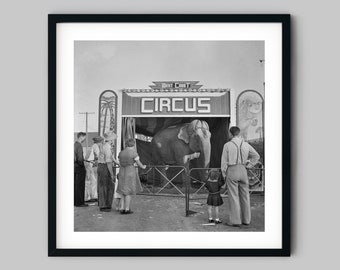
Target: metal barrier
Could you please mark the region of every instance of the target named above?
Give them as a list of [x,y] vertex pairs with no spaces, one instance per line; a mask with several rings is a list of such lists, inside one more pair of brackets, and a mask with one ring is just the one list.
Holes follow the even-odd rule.
[[[206,182],[193,176],[193,172],[198,172],[203,170],[208,171],[212,169],[217,169],[221,172],[220,168],[193,168],[188,171],[184,166],[147,166],[146,170],[139,174],[143,181],[141,181],[143,187],[143,191],[137,194],[143,195],[164,196],[180,197],[185,198],[185,215],[188,216],[196,212],[190,210],[190,200],[206,199],[208,194],[207,190],[204,187]],[[264,169],[261,164],[261,168],[255,168],[247,169],[249,181],[249,190],[251,194],[253,191],[264,192]],[[177,170],[170,179],[166,172],[170,169],[177,169]],[[178,184],[174,183],[174,180],[182,174],[185,174],[180,178],[184,179]],[[227,197],[227,188],[221,193],[222,197]],[[155,178],[155,173],[162,177],[159,179]],[[120,166],[114,166],[115,174],[117,174],[116,170]]]
[[[182,182],[177,184],[173,182],[182,174],[186,175],[182,178],[185,180],[187,172],[186,168],[183,166],[147,166],[147,170],[140,174],[140,175],[143,188],[143,192],[138,193],[144,195],[167,196],[186,197],[186,190],[185,181]],[[177,169],[177,170],[171,178],[169,178],[166,172],[170,169],[172,170]],[[155,177],[156,173],[161,178]]]
[[262,165],[261,166],[260,168],[253,168],[247,169],[248,176],[249,182],[249,187],[250,193],[257,192],[264,192],[265,186],[264,169]]
[[[208,190],[204,189],[205,181],[198,179],[192,175],[192,172],[199,171],[208,171],[212,169],[217,169],[221,173],[221,168],[191,168],[188,173],[186,186],[186,217],[196,212],[190,210],[190,200],[206,199],[208,195]],[[249,181],[249,193],[258,192],[264,192],[264,169],[261,163],[259,168],[247,168],[247,170]],[[221,195],[223,197],[227,197],[228,190],[226,187],[224,191],[223,189]]]
[[[141,182],[143,189],[143,191],[137,194],[139,195],[165,196],[172,197],[181,197],[186,199],[188,192],[187,182],[189,181],[187,169],[183,166],[147,166],[146,170],[139,174],[142,179],[144,175],[145,177],[146,183],[142,181]],[[175,172],[171,178],[168,177],[166,173],[169,169],[178,169],[176,173]],[[120,166],[114,164],[113,169],[114,174],[117,178]],[[174,181],[179,175],[184,174],[180,183],[176,185]],[[155,173],[158,173],[161,177],[161,179],[155,179]],[[96,163],[92,161],[85,161],[94,165]],[[113,178],[111,182],[116,182]],[[167,187],[171,187],[171,190],[167,188]],[[97,189],[100,187],[97,185]],[[187,205],[185,209],[188,209]],[[150,173],[152,175],[150,178]]]

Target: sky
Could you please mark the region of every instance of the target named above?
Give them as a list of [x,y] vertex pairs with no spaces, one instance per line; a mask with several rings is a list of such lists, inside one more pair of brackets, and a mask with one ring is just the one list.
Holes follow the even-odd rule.
[[74,109],[75,132],[85,131],[85,116],[78,112],[96,112],[89,116],[89,132],[97,132],[98,124],[98,99],[101,92],[107,90],[149,88],[153,81],[173,81],[188,80],[199,81],[203,88],[229,88],[234,89],[237,95],[246,89],[252,89],[264,94],[263,84],[264,80],[264,65],[258,61],[264,59],[264,41],[259,41],[76,41],[74,45],[75,111]]

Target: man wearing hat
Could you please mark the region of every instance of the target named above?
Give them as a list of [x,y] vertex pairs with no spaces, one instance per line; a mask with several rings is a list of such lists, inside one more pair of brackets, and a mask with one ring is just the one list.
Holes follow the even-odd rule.
[[97,167],[98,165],[99,150],[99,144],[103,142],[104,140],[104,138],[100,136],[99,136],[92,138],[93,142],[92,149],[93,153],[94,163],[94,167]]
[[113,165],[118,163],[114,157],[111,150],[111,143],[117,138],[116,134],[112,131],[104,134],[104,142],[98,144],[99,148],[98,165],[98,205],[101,211],[107,212],[111,211],[112,204],[114,191],[114,177],[115,177],[113,169]]

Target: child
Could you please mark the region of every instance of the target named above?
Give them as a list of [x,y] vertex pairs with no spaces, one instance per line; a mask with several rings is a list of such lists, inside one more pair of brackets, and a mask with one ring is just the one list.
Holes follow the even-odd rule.
[[117,192],[118,183],[119,183],[118,175],[117,174],[116,178],[114,194],[114,202],[116,211],[120,212],[121,209],[124,209],[124,204],[123,195],[122,195],[118,193]]
[[209,172],[208,178],[206,184],[206,188],[208,189],[209,193],[208,197],[207,202],[208,207],[209,223],[213,223],[214,221],[212,215],[212,209],[215,208],[215,224],[219,224],[223,222],[219,219],[219,206],[223,204],[223,200],[220,194],[221,187],[223,186],[222,178],[220,177],[220,173],[218,169],[211,169]]

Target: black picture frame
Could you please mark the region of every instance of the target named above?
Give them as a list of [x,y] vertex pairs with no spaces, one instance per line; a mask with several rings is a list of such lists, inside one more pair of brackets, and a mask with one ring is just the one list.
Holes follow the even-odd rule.
[[[48,256],[176,256],[180,257],[187,256],[290,256],[290,245],[291,241],[290,226],[291,219],[290,214],[291,201],[290,194],[290,101],[290,27],[290,15],[285,14],[191,14],[111,14],[49,14],[48,17]],[[56,205],[56,178],[57,172],[56,165],[57,159],[56,155],[57,139],[57,105],[56,101],[57,89],[56,71],[57,57],[56,47],[57,41],[57,24],[62,23],[123,23],[121,22],[132,23],[173,23],[177,22],[188,23],[282,23],[282,29],[282,140],[282,178],[284,179],[282,189],[282,248],[278,249],[172,249],[63,249],[57,248]]]

